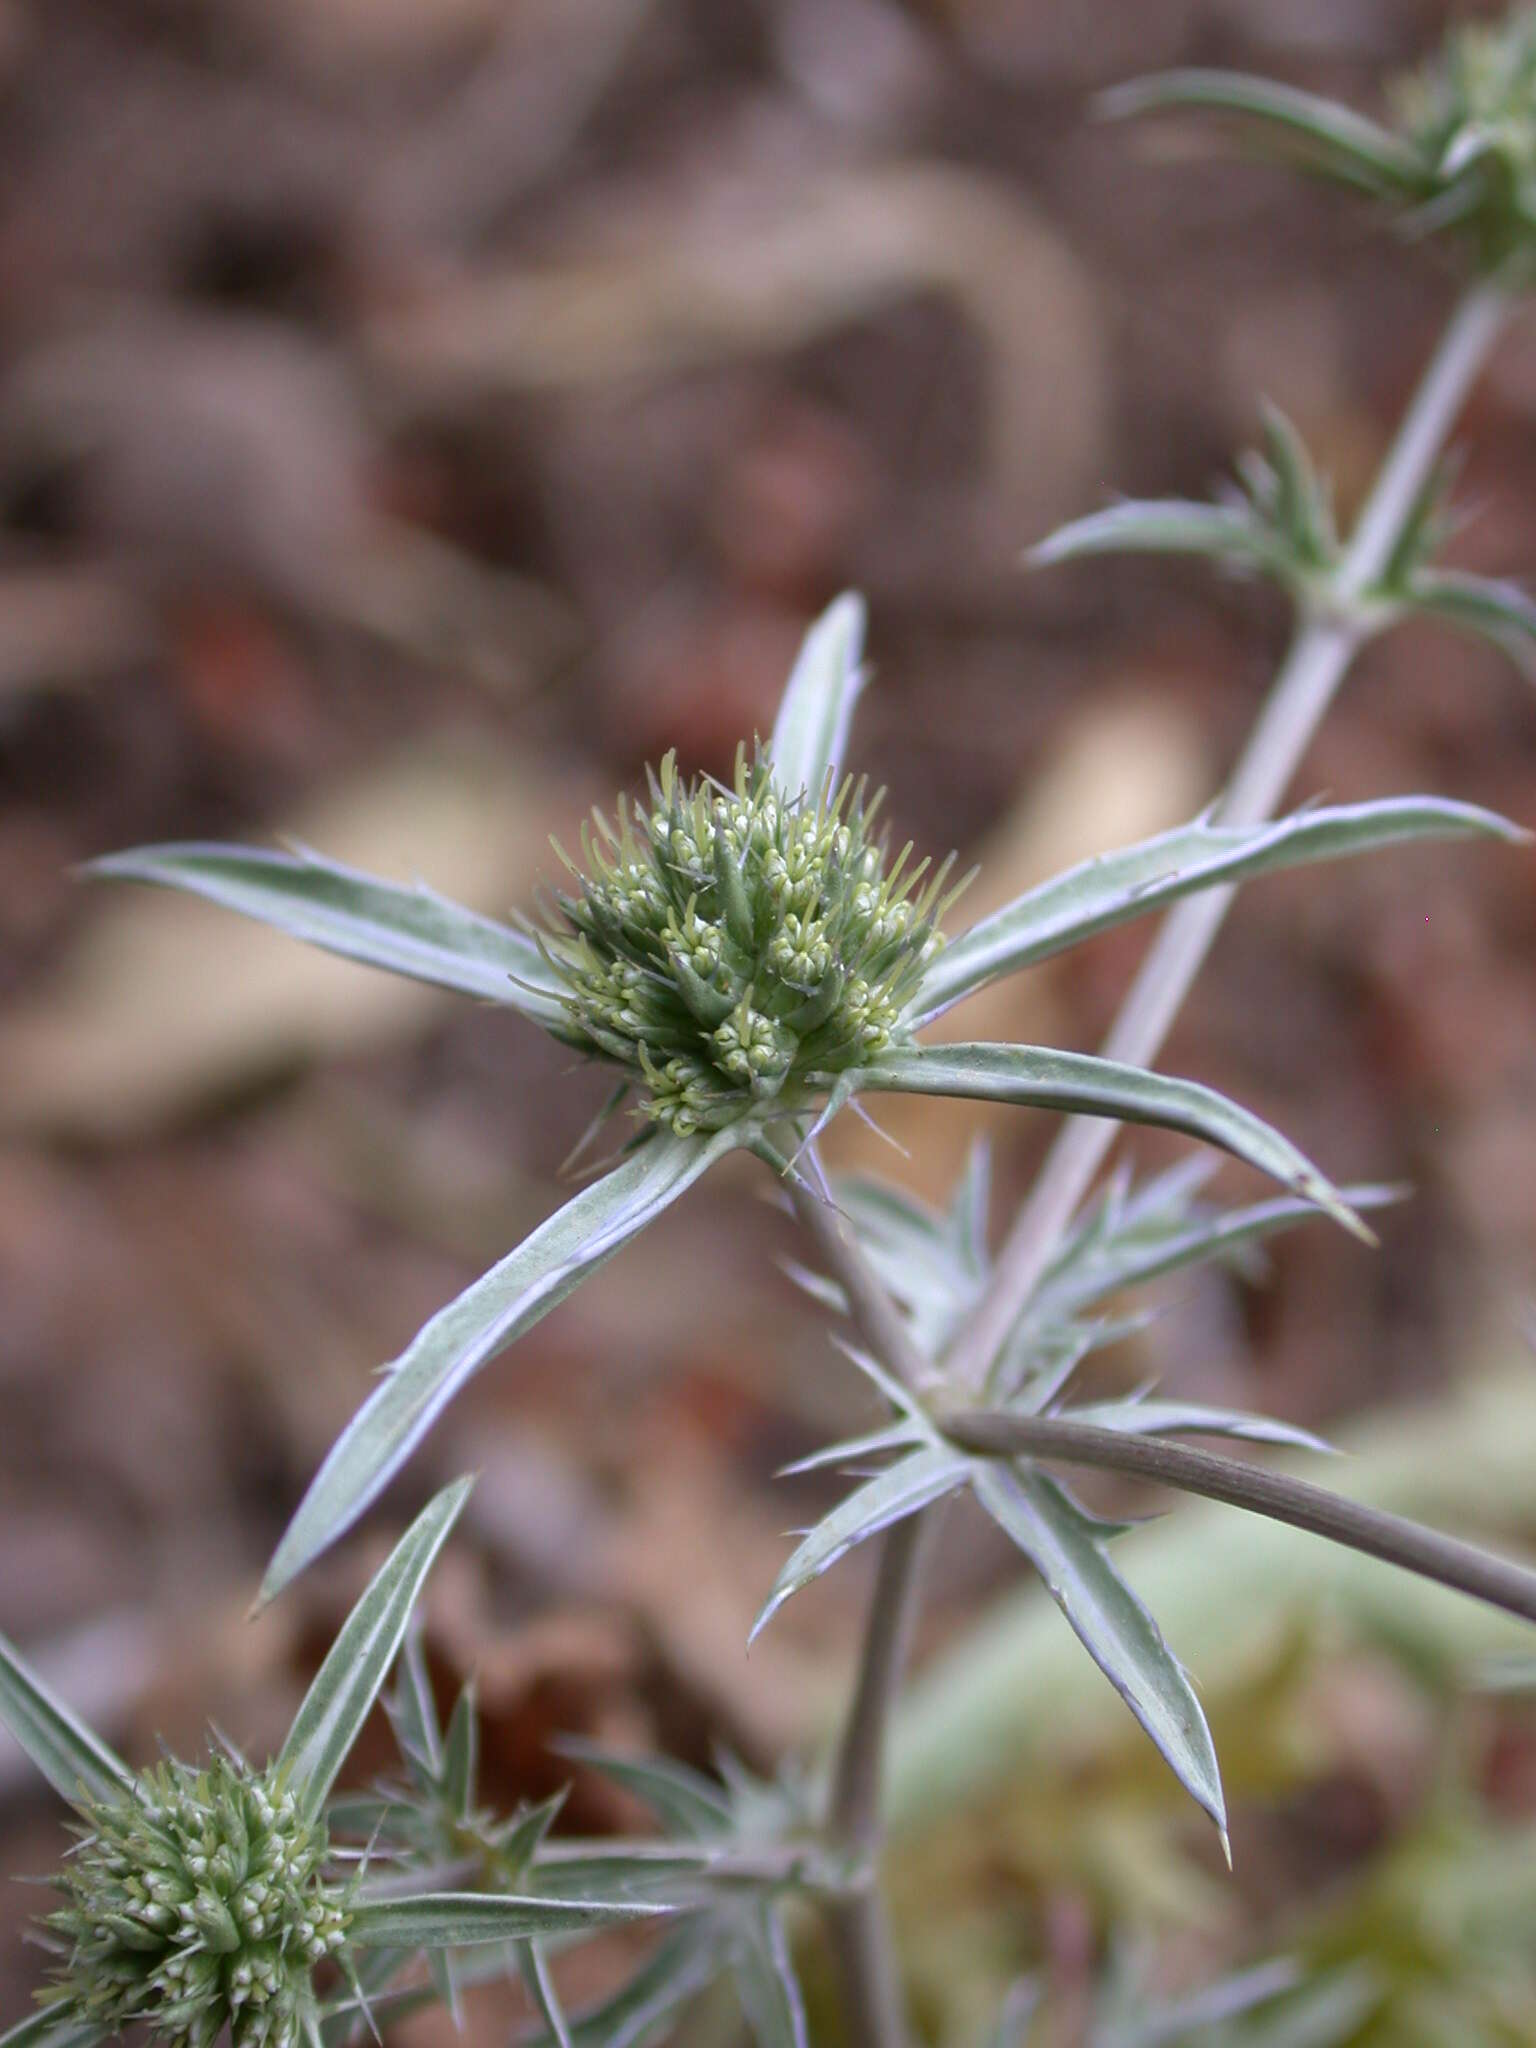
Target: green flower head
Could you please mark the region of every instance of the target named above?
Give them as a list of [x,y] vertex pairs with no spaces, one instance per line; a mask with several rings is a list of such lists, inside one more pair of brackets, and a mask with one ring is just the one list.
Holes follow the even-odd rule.
[[953,855],[930,878],[926,859],[909,868],[910,844],[888,866],[886,837],[871,831],[881,792],[866,803],[863,781],[790,795],[776,784],[764,757],[741,748],[731,788],[704,778],[684,784],[670,753],[650,780],[650,807],[633,810],[621,799],[616,829],[602,817],[582,835],[585,871],[566,858],[579,887],[559,897],[545,951],[564,981],[571,1036],[588,1049],[629,1069],[645,1090],[642,1113],[681,1134],[720,1129],[758,1108],[792,1111],[846,1071],[879,1057],[899,1033],[902,1010],[941,943],[936,929]]
[[1529,239],[1536,226],[1536,10],[1521,9],[1500,23],[1474,22],[1453,28],[1442,51],[1426,67],[1399,83],[1394,94],[1400,132],[1420,156],[1437,189],[1429,207],[1450,222],[1463,221],[1479,236],[1486,259],[1497,262]]
[[323,1877],[329,1842],[323,1823],[306,1818],[280,1767],[257,1774],[218,1754],[201,1770],[171,1760],[144,1774],[120,1800],[85,1804],[78,1847],[56,1882],[66,1901],[46,1922],[69,1948],[51,1997],[81,2019],[111,2033],[138,2021],[178,2048],[207,2048],[227,2025],[234,2048],[285,2048],[310,2036],[318,2013],[311,1981],[315,1966],[342,1949],[349,1918],[344,1892]]

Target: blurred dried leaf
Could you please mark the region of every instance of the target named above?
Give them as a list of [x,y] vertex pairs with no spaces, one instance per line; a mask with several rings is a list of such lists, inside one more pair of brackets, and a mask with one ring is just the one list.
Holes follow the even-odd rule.
[[983,458],[1025,532],[1079,501],[1101,473],[1107,424],[1106,351],[1095,294],[1086,270],[1049,224],[1015,192],[973,172],[914,162],[890,168],[833,170],[737,203],[640,208],[588,253],[434,292],[429,303],[376,321],[373,338],[381,364],[400,378],[436,390],[574,391],[627,379],[660,379],[723,361],[790,350],[921,293],[948,299],[974,327],[984,346],[987,417]]

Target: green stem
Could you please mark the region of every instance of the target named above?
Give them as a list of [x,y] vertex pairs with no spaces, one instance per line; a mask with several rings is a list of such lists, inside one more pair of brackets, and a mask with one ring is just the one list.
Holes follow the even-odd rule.
[[1060,1418],[1022,1416],[1007,1412],[969,1411],[940,1419],[947,1436],[961,1448],[990,1457],[1017,1456],[1110,1470],[1222,1502],[1311,1532],[1475,1597],[1521,1618],[1536,1622],[1536,1571],[1416,1523],[1275,1470],[1191,1447]]
[[[1508,316],[1509,294],[1497,285],[1482,282],[1467,291],[1445,330],[1354,528],[1335,582],[1331,608],[1303,620],[1220,803],[1218,815],[1228,824],[1254,824],[1273,815],[1367,631],[1356,604],[1387,568],[1464,402]],[[1072,1118],[1061,1130],[1000,1252],[989,1289],[952,1345],[945,1367],[957,1386],[979,1386],[1023,1310],[1117,1135],[1118,1126],[1106,1120]],[[1187,898],[1169,913],[1103,1045],[1104,1056],[1143,1066],[1153,1063],[1220,927],[1235,891],[1227,887]]]
[[[888,1916],[878,1885],[877,1855],[882,1831],[881,1793],[887,1728],[904,1669],[915,1612],[919,1567],[930,1518],[916,1515],[896,1525],[883,1539],[852,1699],[834,1758],[827,1807],[827,1830],[832,1846],[849,1857],[860,1872],[855,1893],[830,1909],[829,1927],[843,1982],[850,2037],[861,2048],[905,2048],[907,2037],[899,1974]],[[882,1365],[913,1390],[933,1387],[935,1372],[913,1341],[901,1315],[863,1255],[840,1213],[797,1173],[788,1180],[796,1215],[846,1299],[853,1322]],[[809,1160],[817,1178],[823,1178],[812,1147]]]

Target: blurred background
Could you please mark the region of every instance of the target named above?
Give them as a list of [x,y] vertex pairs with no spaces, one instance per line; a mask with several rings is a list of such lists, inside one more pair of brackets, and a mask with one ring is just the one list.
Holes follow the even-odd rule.
[[[816,1316],[779,1271],[794,1238],[751,1169],[725,1171],[498,1362],[441,1426],[365,1532],[253,1626],[243,1613],[284,1519],[380,1360],[561,1198],[558,1167],[608,1087],[519,1020],[332,961],[197,905],[75,880],[82,859],[158,838],[286,836],[500,914],[555,874],[547,843],[671,746],[715,772],[771,713],[806,620],[846,585],[868,594],[873,668],[853,760],[889,786],[897,836],[983,862],[964,920],[1065,863],[1188,817],[1218,787],[1286,642],[1278,598],[1184,565],[1117,560],[1029,575],[1020,550],[1110,493],[1204,495],[1276,401],[1356,503],[1456,293],[1445,252],[1400,246],[1369,212],[1188,130],[1095,124],[1094,89],[1175,61],[1257,68],[1367,104],[1463,10],[1400,0],[499,0],[0,0],[0,1623],[130,1755],[194,1748],[209,1717],[255,1750],[272,1740],[346,1604],[414,1503],[469,1464],[482,1482],[429,1600],[429,1648],[444,1697],[479,1671],[489,1796],[509,1806],[565,1779],[548,1742],[570,1730],[704,1760],[723,1741],[761,1765],[825,1734],[846,1685],[872,1558],[860,1552],[743,1649],[786,1539],[837,1493],[773,1471],[868,1412]],[[925,1677],[898,1743],[893,1873],[917,2010],[934,2040],[969,2042],[1010,1976],[1039,1974],[1053,2042],[1119,2023],[1249,1960],[1281,1953],[1390,2000],[1292,2042],[1536,2042],[1536,1711],[1478,1685],[1498,1625],[1291,1536],[1184,1507],[1126,1550],[1208,1701],[1232,1790],[1237,1875],[996,1532],[957,1512],[944,1528],[920,1648]],[[1527,851],[1459,846],[1302,873],[1247,893],[1173,1039],[1167,1061],[1270,1115],[1336,1177],[1412,1181],[1374,1256],[1322,1226],[1282,1241],[1263,1283],[1184,1278],[1106,1372],[1337,1429],[1359,1453],[1340,1481],[1495,1541],[1535,1537],[1536,1377],[1519,1327],[1536,1235],[1536,866]],[[1452,793],[1536,823],[1536,699],[1495,654],[1418,626],[1363,659],[1293,794]],[[1514,576],[1536,565],[1536,327],[1510,334],[1464,421],[1462,564]],[[1146,942],[1133,928],[966,1008],[963,1034],[1096,1044]],[[909,1161],[840,1130],[832,1151],[942,1198],[978,1131],[995,1142],[1001,1219],[1051,1135],[1047,1119],[931,1104],[887,1118]],[[47,1870],[63,1838],[39,1782],[0,1748],[0,1870]],[[0,2026],[24,2013],[40,1960],[19,1938],[37,1894],[0,1889]],[[633,1820],[583,1777],[567,1813],[584,1830]],[[505,2039],[513,1993],[471,2008],[475,2040]],[[829,2041],[823,1965],[807,1976]],[[718,2009],[689,2038],[731,2039]]]

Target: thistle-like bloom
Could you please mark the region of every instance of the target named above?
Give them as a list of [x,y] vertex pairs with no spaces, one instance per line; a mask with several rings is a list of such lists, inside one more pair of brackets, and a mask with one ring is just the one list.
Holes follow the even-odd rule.
[[307,1816],[289,1786],[286,1768],[254,1773],[217,1754],[202,1771],[171,1760],[148,1772],[121,1799],[86,1804],[75,1854],[55,1881],[67,1900],[46,1922],[69,1946],[51,1995],[74,2015],[110,2034],[139,2021],[175,2048],[209,2048],[225,2025],[236,2048],[285,2048],[310,2036],[319,2015],[312,1979],[315,1966],[342,1949],[349,1920],[346,1891],[325,1877],[328,1841],[324,1823]]
[[651,807],[634,812],[620,799],[617,831],[599,815],[597,833],[582,832],[587,872],[567,860],[580,888],[557,898],[561,920],[546,942],[547,954],[565,982],[573,1037],[593,1052],[630,1069],[645,1085],[644,1113],[682,1135],[719,1129],[767,1103],[790,1112],[842,1073],[878,1058],[900,1032],[902,1011],[941,942],[934,928],[953,855],[925,883],[927,860],[909,868],[910,844],[887,870],[885,838],[871,832],[882,792],[865,805],[865,784],[846,777],[834,794],[830,774],[819,796],[778,788],[760,752],[751,762],[740,748],[732,789],[704,780],[684,784],[669,753],[650,782]]
[[[320,2048],[328,2030],[368,2015],[362,1984],[378,1997],[419,1957],[477,1950],[501,1960],[548,1935],[558,1939],[663,1910],[653,1903],[590,1897],[579,1884],[554,1897],[520,1895],[509,1888],[463,1892],[423,1888],[413,1892],[369,1881],[366,1856],[348,1872],[332,1855],[327,1814],[335,1780],[397,1655],[419,1590],[470,1490],[462,1479],[436,1496],[398,1543],[345,1621],[272,1764],[257,1769],[221,1752],[200,1770],[172,1760],[136,1773],[67,1709],[0,1635],[0,1719],[76,1815],[77,1848],[54,1883],[65,1900],[47,1919],[47,1941],[62,1957],[38,2013],[0,2037],[0,2048],[89,2048],[135,2023],[172,2048],[210,2048],[226,2029],[235,2048]],[[334,1983],[315,1975],[322,1965],[334,1965]]]

